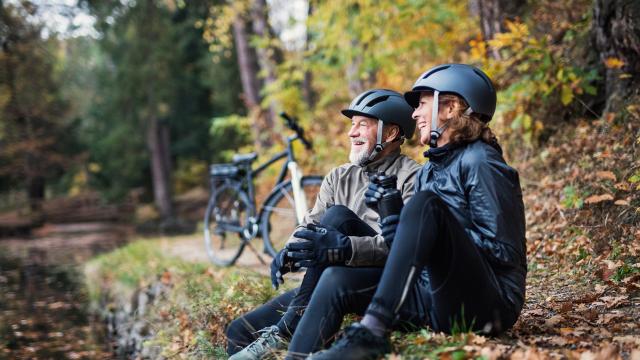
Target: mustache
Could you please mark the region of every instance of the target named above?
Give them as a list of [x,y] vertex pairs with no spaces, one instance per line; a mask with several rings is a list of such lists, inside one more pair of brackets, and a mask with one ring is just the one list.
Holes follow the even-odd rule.
[[360,137],[356,138],[352,138],[351,141],[352,144],[356,142],[360,142],[367,143],[368,141],[369,140],[365,137]]

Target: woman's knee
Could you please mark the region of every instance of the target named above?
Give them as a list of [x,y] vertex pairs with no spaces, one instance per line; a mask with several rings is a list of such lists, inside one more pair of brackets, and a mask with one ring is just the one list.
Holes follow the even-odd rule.
[[431,191],[421,191],[414,194],[405,205],[401,213],[401,222],[403,218],[407,221],[409,218],[413,219],[417,216],[424,213],[425,208],[437,208],[445,205],[440,196],[435,193]]

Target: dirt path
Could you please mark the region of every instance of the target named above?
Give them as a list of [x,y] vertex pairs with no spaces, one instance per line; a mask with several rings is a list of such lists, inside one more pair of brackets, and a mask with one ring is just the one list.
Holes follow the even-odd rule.
[[[193,235],[170,237],[166,237],[161,240],[161,245],[167,254],[171,254],[191,262],[199,262],[210,263],[206,252],[204,242],[202,235],[195,234]],[[270,275],[269,266],[272,260],[270,256],[262,253],[263,245],[261,239],[253,239],[251,244],[256,251],[252,251],[247,245],[242,254],[234,266],[252,269],[266,276]],[[303,273],[287,274],[288,279],[292,279],[301,280]],[[256,254],[257,251],[264,262],[262,263]]]

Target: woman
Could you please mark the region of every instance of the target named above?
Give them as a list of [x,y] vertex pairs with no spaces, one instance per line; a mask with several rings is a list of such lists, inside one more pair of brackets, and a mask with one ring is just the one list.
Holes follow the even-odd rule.
[[[393,328],[430,327],[434,330],[448,332],[473,330],[493,334],[509,329],[517,320],[524,302],[526,271],[524,206],[517,172],[507,165],[495,137],[487,125],[495,110],[496,94],[490,79],[480,69],[464,64],[448,64],[432,68],[419,77],[411,91],[405,93],[405,100],[415,108],[413,115],[420,133],[420,143],[431,145],[425,155],[429,160],[418,175],[415,194],[402,209],[398,222],[392,213],[381,214],[382,232],[393,238],[388,259],[379,279],[368,269],[337,269],[325,272],[298,327],[300,331],[293,338],[289,348],[292,358],[314,350],[301,336],[315,336],[306,329],[314,329],[318,338],[325,341],[338,330],[343,315],[350,312],[365,313],[362,321],[349,326],[340,340],[336,341],[330,349],[313,355],[312,359],[375,359],[392,350],[386,334]],[[370,198],[386,199],[398,196],[392,191],[373,184]],[[358,288],[350,288],[338,279],[361,278]],[[363,298],[371,299],[367,306],[362,305]]]

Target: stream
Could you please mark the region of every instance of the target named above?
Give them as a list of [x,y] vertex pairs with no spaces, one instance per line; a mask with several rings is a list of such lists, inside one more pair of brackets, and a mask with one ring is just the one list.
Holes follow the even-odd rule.
[[89,300],[83,276],[82,267],[85,262],[98,254],[112,250],[126,243],[127,231],[125,227],[104,223],[86,223],[82,224],[49,225],[30,238],[0,239],[0,359],[105,359],[114,357],[113,349],[108,339],[104,323],[89,313]]

